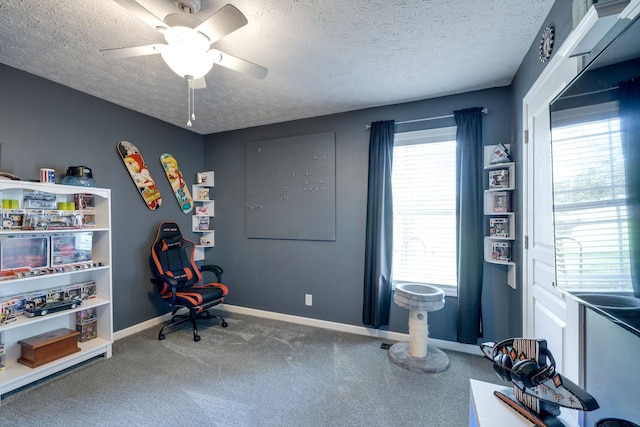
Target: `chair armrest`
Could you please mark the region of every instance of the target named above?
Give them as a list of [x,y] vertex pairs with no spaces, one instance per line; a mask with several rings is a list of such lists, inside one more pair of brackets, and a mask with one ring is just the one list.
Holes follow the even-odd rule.
[[158,275],[150,277],[150,281],[157,286],[161,293],[161,286],[165,283],[170,284],[172,293],[172,298],[170,304],[175,304],[178,281],[174,278],[170,276],[162,274],[158,274]]
[[175,288],[177,286],[178,282],[176,279],[170,276],[162,274],[158,274],[158,275],[153,276],[150,278],[151,282],[157,285],[160,285],[164,283],[168,283],[170,285]]
[[222,281],[221,277],[223,273],[223,269],[220,266],[216,265],[205,264],[205,265],[200,266],[200,270],[201,272],[208,271],[213,272],[216,276],[218,284]]

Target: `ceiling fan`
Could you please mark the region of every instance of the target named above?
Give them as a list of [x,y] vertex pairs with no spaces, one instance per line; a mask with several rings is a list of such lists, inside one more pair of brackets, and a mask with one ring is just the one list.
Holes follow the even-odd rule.
[[162,21],[135,0],[113,0],[135,16],[163,34],[166,42],[142,46],[108,49],[99,51],[106,57],[116,59],[148,55],[159,54],[170,68],[177,74],[187,80],[189,92],[189,117],[186,125],[191,128],[191,120],[195,120],[194,103],[194,90],[206,87],[205,76],[215,64],[261,79],[265,78],[268,72],[266,68],[220,51],[211,47],[212,44],[248,23],[246,17],[234,6],[227,4],[203,21],[192,15],[201,9],[201,0],[172,0],[182,12],[169,14]]

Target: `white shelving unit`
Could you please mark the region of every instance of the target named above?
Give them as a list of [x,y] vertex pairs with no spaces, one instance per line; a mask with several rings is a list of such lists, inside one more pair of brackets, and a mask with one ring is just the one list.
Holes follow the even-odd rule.
[[212,198],[212,189],[214,186],[214,171],[202,172],[197,174],[196,184],[192,185],[192,191],[195,207],[194,214],[192,218],[192,231],[200,234],[200,238],[196,245],[196,249],[194,257],[196,261],[204,260],[204,253],[206,249],[215,246],[215,233],[213,227],[212,219],[215,215],[215,202]]
[[[484,192],[484,213],[489,229],[489,235],[485,236],[484,243],[484,258],[486,262],[507,266],[507,284],[516,289],[516,265],[512,260],[513,244],[515,240],[516,229],[514,205],[514,194],[516,178],[515,162],[491,164],[490,160],[495,146],[484,146],[484,168],[489,179],[489,187]],[[506,149],[510,148],[509,144],[505,144]]]
[[[95,298],[86,299],[76,308],[31,318],[18,313],[17,319],[11,322],[0,326],[0,342],[4,344],[4,371],[0,372],[0,397],[6,393],[97,356],[111,357],[113,338],[111,250],[110,190],[90,187],[80,187],[20,181],[9,181],[1,180],[0,185],[1,199],[17,201],[19,210],[23,208],[23,190],[32,190],[55,194],[57,202],[74,202],[74,194],[89,194],[94,196],[95,204],[95,214],[90,220],[91,227],[67,229],[39,230],[10,229],[8,224],[4,224],[0,232],[0,245],[16,236],[43,237],[49,238],[49,249],[51,250],[51,239],[57,236],[91,232],[91,252],[93,265],[85,263],[83,268],[55,271],[49,271],[45,274],[26,275],[22,277],[3,278],[0,282],[0,301],[6,301],[18,296],[23,296],[33,293],[66,288],[80,283],[95,282]],[[91,308],[96,309],[97,318],[97,337],[78,344],[80,351],[32,369],[16,361],[21,357],[21,346],[19,341],[62,328],[76,330],[76,313]]]

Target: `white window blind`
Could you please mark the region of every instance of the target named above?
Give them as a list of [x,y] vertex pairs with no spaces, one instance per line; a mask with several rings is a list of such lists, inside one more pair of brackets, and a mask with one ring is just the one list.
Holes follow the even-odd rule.
[[394,220],[394,242],[393,275],[394,283],[403,282],[429,283],[441,287],[448,294],[456,295],[456,227],[455,206],[456,158],[455,127],[395,134],[392,175]]
[[552,139],[556,252],[556,265],[558,285],[569,291],[620,292],[632,290],[629,259],[628,221],[627,217],[624,163],[622,152],[619,120],[616,116],[617,108],[614,102],[600,105],[596,110],[567,112],[566,125],[557,126],[554,122]]

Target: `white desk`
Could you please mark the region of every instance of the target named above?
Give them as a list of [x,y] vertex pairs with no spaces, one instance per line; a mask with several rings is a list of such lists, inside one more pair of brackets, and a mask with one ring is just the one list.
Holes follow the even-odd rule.
[[[531,427],[533,424],[520,415],[514,410],[498,399],[493,393],[496,390],[510,390],[511,388],[475,380],[470,379],[470,395],[469,418],[470,427],[496,427],[500,426],[519,427]],[[577,421],[572,422],[568,420],[563,409],[561,415],[557,418],[564,423],[565,426],[578,426]]]

